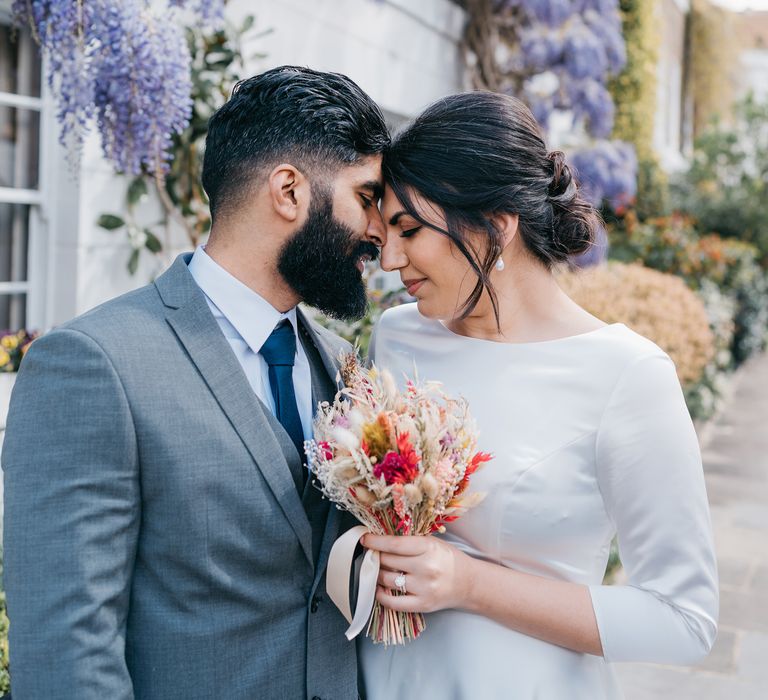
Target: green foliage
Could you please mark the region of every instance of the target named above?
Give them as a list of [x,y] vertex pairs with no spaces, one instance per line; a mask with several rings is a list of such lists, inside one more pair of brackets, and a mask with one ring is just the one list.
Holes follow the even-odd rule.
[[768,269],[768,208],[765,203],[768,195],[768,102],[758,102],[750,95],[733,108],[736,115],[735,127],[727,127],[715,119],[707,131],[697,139],[690,169],[673,183],[672,191],[675,207],[695,217],[699,231],[715,231],[723,237],[734,238],[753,244],[758,250],[761,264]]
[[623,35],[626,47],[627,62],[622,72],[609,82],[608,86],[616,107],[613,137],[634,145],[638,158],[637,191],[635,207],[640,219],[667,214],[669,208],[667,179],[653,151],[653,129],[656,118],[657,94],[657,67],[659,36],[655,14],[655,2],[644,0],[620,0]]
[[700,236],[690,218],[679,216],[651,219],[639,223],[633,213],[611,229],[609,257],[625,262],[642,262],[645,266],[681,277],[699,296],[704,303],[715,340],[715,356],[698,383],[686,388],[686,398],[693,416],[705,419],[714,412],[723,388],[723,374],[766,347],[768,336],[768,273],[759,263],[760,252],[750,244],[712,234]]
[[638,165],[637,192],[635,210],[640,220],[661,216],[665,216],[671,213],[668,177],[654,155],[639,158]]
[[653,129],[656,107],[656,73],[659,37],[654,18],[654,3],[647,0],[620,0],[619,4],[622,21],[622,31],[626,46],[627,62],[620,74],[608,82],[608,86],[616,107],[613,137],[632,143],[641,159],[649,156],[652,151]]
[[704,131],[714,115],[730,120],[732,106],[736,98],[736,88],[740,81],[741,68],[739,54],[742,49],[738,37],[737,14],[711,0],[691,0],[690,7],[688,38],[690,98],[693,108],[693,133],[696,138]]
[[362,319],[350,323],[337,320],[318,314],[314,318],[324,326],[346,340],[359,348],[360,355],[365,358],[369,352],[372,331],[381,314],[387,309],[412,300],[403,289],[385,292],[374,290],[369,291],[369,303],[367,313]]

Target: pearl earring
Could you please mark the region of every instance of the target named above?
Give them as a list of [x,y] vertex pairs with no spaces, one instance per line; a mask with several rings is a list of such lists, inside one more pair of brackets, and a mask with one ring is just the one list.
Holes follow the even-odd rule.
[[505,268],[505,263],[502,257],[500,256],[497,260],[495,264],[495,268],[499,271],[503,271]]

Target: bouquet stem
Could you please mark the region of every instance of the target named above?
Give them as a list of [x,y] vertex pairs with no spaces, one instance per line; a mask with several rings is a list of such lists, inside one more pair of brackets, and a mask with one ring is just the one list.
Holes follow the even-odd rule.
[[[387,646],[391,644],[401,644],[416,639],[425,628],[425,619],[421,613],[415,613],[395,611],[384,607],[376,600],[366,634],[376,644],[383,644]],[[399,596],[399,591],[394,593]]]

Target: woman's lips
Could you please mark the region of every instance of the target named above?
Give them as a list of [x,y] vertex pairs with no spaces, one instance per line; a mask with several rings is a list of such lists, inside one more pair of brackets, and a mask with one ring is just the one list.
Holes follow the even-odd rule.
[[422,278],[420,279],[414,279],[404,280],[403,283],[405,286],[409,295],[414,296],[417,291],[423,284],[426,280],[426,278]]

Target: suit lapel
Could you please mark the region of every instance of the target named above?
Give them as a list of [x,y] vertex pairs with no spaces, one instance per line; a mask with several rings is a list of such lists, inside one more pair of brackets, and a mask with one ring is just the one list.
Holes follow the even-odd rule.
[[[297,309],[304,338],[313,348],[306,348],[312,370],[313,398],[316,407],[318,402],[327,401],[332,402],[335,396],[336,391],[340,386],[337,380],[339,367],[337,352],[313,329],[311,324],[303,313]],[[320,545],[315,571],[317,583],[322,575],[331,548],[338,535],[342,514],[336,506],[331,503],[328,513]],[[307,504],[309,494],[305,493],[304,503]],[[310,482],[307,489],[316,489]],[[319,491],[314,495],[320,499]]]
[[[338,356],[338,351],[332,347],[317,333],[303,311],[297,307],[297,315],[299,320],[299,324],[303,330],[307,339],[311,342],[316,349],[327,374],[330,379],[333,386],[340,388],[340,378],[338,377],[340,365]],[[320,400],[332,400],[334,395],[321,397]],[[324,381],[323,386],[319,386],[319,391],[324,392]],[[315,385],[313,376],[313,389]]]
[[312,548],[312,530],[300,499],[284,453],[267,416],[268,410],[250,389],[246,376],[208,307],[206,300],[189,273],[187,266],[190,255],[179,256],[171,268],[154,283],[168,308],[167,320],[181,342],[226,416],[248,450],[295,532],[310,564],[313,565]]

